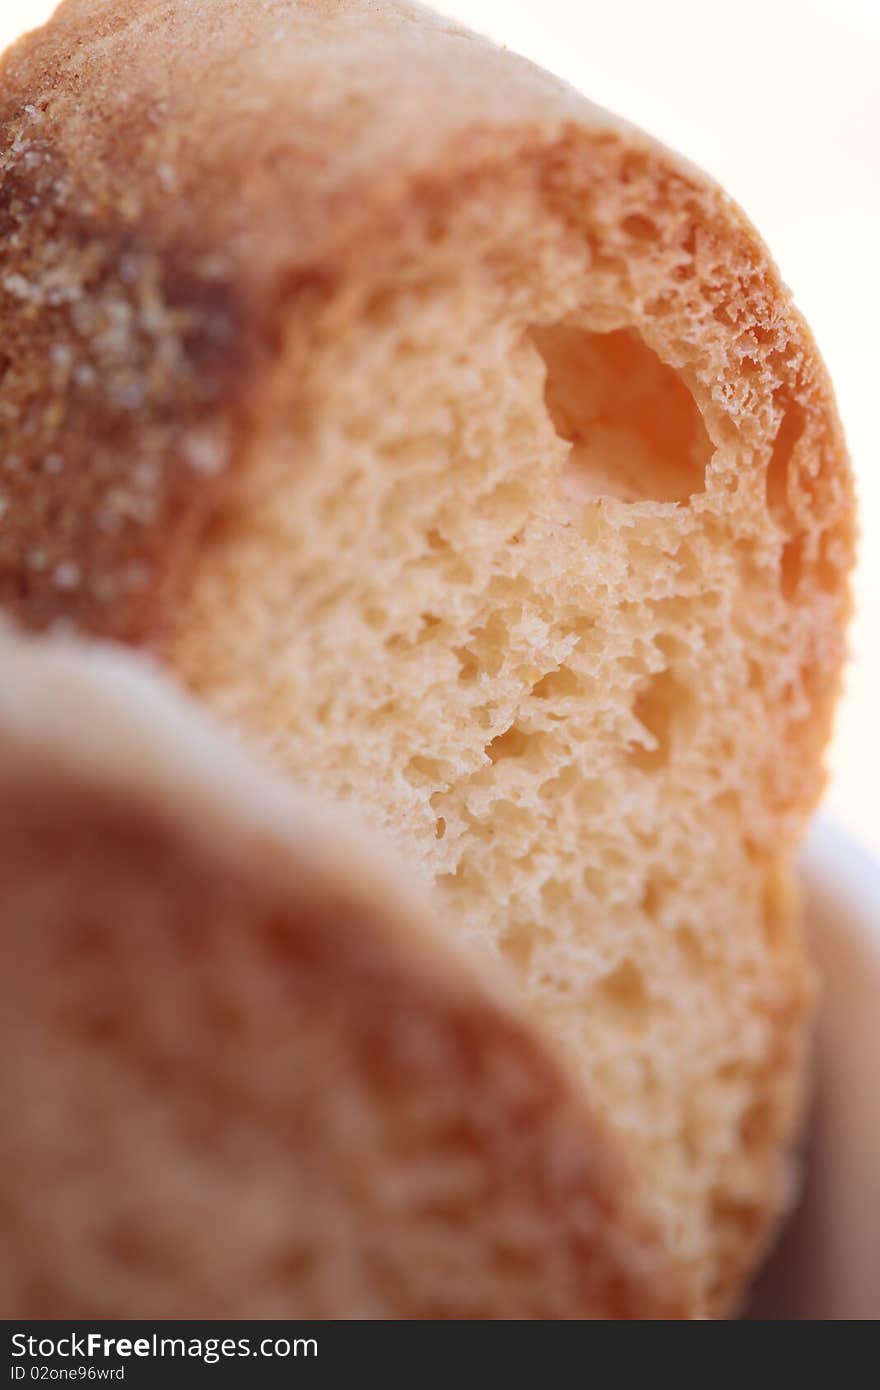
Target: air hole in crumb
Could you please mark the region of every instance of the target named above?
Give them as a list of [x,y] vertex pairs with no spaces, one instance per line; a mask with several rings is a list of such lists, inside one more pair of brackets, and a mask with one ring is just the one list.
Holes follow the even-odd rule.
[[778,330],[769,325],[763,325],[759,323],[754,323],[751,328],[752,335],[756,342],[764,346],[776,346],[778,338]]
[[599,902],[603,902],[603,894],[607,881],[607,875],[598,867],[594,865],[586,865],[581,871],[581,879],[584,889]]
[[481,672],[494,677],[501,671],[509,645],[509,631],[505,616],[500,612],[495,612],[484,626],[474,628],[470,634],[472,645],[454,649],[460,664],[459,680],[463,683],[470,682]]
[[529,736],[515,725],[511,727],[491,741],[486,747],[485,751],[487,756],[493,764],[506,759],[521,757],[527,749],[529,742]]
[[560,666],[559,668],[548,673],[536,682],[531,691],[533,697],[541,699],[559,698],[577,694],[580,688],[580,683],[576,674],[568,666]]
[[670,316],[674,311],[676,306],[674,298],[669,295],[658,295],[645,303],[645,315],[653,319],[662,319]]
[[558,913],[571,906],[571,891],[569,886],[566,882],[551,878],[544,881],[541,886],[540,893],[542,906],[548,913]]
[[365,624],[374,630],[378,630],[385,626],[388,620],[388,616],[385,610],[381,608],[372,606],[366,606],[363,611],[363,616]]
[[429,784],[436,785],[445,781],[443,765],[437,760],[421,755],[413,755],[404,769],[404,776],[411,785],[422,786]]
[[435,837],[437,840],[441,840],[445,837],[446,831],[446,822],[445,818],[441,816],[435,821]]
[[633,213],[623,218],[621,222],[621,229],[629,236],[640,241],[653,241],[658,238],[659,232],[655,223],[649,218],[639,213]]
[[664,875],[655,873],[648,875],[645,881],[640,902],[641,909],[650,919],[656,919],[662,910],[671,886],[670,880]]
[[601,334],[560,324],[532,327],[531,336],[546,365],[545,403],[557,434],[572,446],[561,477],[563,491],[577,502],[608,496],[628,502],[650,501],[687,503],[694,494],[705,491],[705,472],[713,450],[696,402],[681,376],[648,347],[637,333],[627,329]]
[[694,973],[698,974],[702,972],[707,962],[707,954],[705,940],[699,931],[690,924],[681,924],[675,931],[675,941],[680,957],[687,969]]
[[784,410],[768,464],[766,478],[766,494],[767,506],[773,519],[784,529],[789,529],[794,519],[789,494],[790,468],[793,452],[804,430],[805,416],[802,408],[794,399],[784,398],[780,401]]
[[459,661],[460,665],[458,681],[463,684],[472,683],[477,677],[479,673],[479,664],[473,653],[467,648],[454,649],[454,653]]
[[728,788],[714,796],[711,803],[718,812],[727,817],[736,825],[741,825],[744,817],[742,794],[734,788]]
[[441,625],[442,619],[431,613],[423,613],[421,616],[421,625],[416,638],[418,643],[423,643],[427,641],[436,628]]
[[637,1017],[642,1015],[647,999],[647,995],[642,974],[632,962],[625,961],[597,983],[596,989],[603,1002],[624,1013]]
[[633,709],[636,718],[650,736],[645,743],[635,743],[630,746],[629,759],[636,767],[646,772],[657,771],[668,763],[672,750],[674,733],[677,727],[682,726],[692,711],[693,697],[689,689],[680,683],[669,667],[652,677],[637,695]]

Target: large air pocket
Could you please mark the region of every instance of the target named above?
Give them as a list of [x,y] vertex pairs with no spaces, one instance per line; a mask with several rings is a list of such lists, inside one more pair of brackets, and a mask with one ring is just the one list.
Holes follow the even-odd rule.
[[610,496],[628,502],[652,501],[686,503],[694,494],[705,490],[705,471],[713,450],[696,402],[679,373],[662,361],[634,330],[624,329],[606,333],[591,332],[564,324],[532,327],[531,337],[546,365],[545,402],[557,434],[571,445],[561,483],[566,494],[577,501]]

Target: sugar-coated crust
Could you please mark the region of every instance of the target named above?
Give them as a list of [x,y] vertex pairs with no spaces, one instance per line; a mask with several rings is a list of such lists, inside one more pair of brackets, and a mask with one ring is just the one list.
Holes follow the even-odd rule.
[[622,1156],[545,1046],[495,983],[485,983],[449,949],[408,896],[399,871],[377,862],[345,825],[250,765],[199,713],[128,656],[0,635],[0,852],[3,1025],[0,1305],[7,1318],[112,1316],[679,1317],[694,1312],[646,1217]]
[[[350,295],[405,261],[463,200],[500,209],[511,184],[530,180],[558,216],[589,190],[597,209],[595,255],[602,256],[603,204],[614,204],[614,221],[659,228],[666,267],[637,291],[646,303],[675,263],[675,288],[663,310],[684,334],[711,286],[713,334],[703,350],[705,383],[756,442],[772,439],[786,405],[794,402],[800,424],[790,446],[805,459],[814,504],[834,545],[819,554],[816,527],[791,495],[804,561],[821,567],[833,610],[817,639],[812,715],[801,736],[806,789],[792,808],[791,825],[801,822],[816,794],[818,763],[836,693],[853,526],[847,459],[830,387],[814,345],[760,240],[737,208],[700,172],[525,62],[414,6],[390,2],[250,0],[187,7],[158,0],[66,0],[49,26],[17,44],[2,63],[0,219],[0,305],[4,334],[0,402],[0,603],[30,628],[67,620],[96,634],[159,646],[199,546],[230,497],[278,371],[289,369],[292,347],[333,303],[337,332]],[[779,1045],[766,1080],[768,1149],[785,1147],[801,1106],[804,1026],[810,993],[800,939],[787,925],[791,940],[790,990],[771,1005]],[[766,1212],[750,1214],[717,1307],[726,1308],[779,1213],[778,1181],[769,1173]],[[753,424],[747,371],[768,374],[767,405]]]
[[661,223],[678,223],[693,266],[720,249],[728,275],[719,288],[719,322],[730,301],[730,338],[741,338],[753,320],[765,340],[782,328],[799,343],[787,366],[791,391],[816,418],[831,465],[843,470],[843,447],[826,373],[762,245],[738,210],[704,175],[547,74],[419,7],[394,2],[249,0],[206,6],[169,5],[159,0],[65,0],[50,24],[21,40],[3,58],[0,104],[0,304],[4,332],[0,464],[0,599],[31,626],[67,617],[101,635],[153,639],[200,535],[226,494],[284,342],[341,284],[368,277],[476,185],[489,208],[515,178],[539,179],[550,203],[563,201],[572,180],[614,200],[630,184],[634,208],[656,201]]

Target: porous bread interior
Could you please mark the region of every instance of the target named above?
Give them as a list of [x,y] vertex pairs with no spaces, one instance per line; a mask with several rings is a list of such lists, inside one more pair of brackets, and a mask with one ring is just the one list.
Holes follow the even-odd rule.
[[329,309],[305,347],[292,340],[285,385],[257,428],[234,507],[205,540],[189,594],[178,609],[170,659],[216,710],[258,736],[295,776],[366,809],[445,896],[447,920],[479,949],[508,963],[635,1157],[674,1246],[721,1309],[749,1266],[785,1194],[785,1147],[795,1123],[807,974],[787,887],[787,856],[818,785],[827,718],[822,686],[837,670],[840,591],[833,536],[822,539],[819,515],[834,517],[832,478],[817,475],[808,421],[785,381],[793,323],[768,308],[754,264],[693,231],[699,213],[665,205],[645,169],[596,202],[584,196],[551,210],[530,178],[507,184],[503,199],[467,198],[384,278],[358,282]]

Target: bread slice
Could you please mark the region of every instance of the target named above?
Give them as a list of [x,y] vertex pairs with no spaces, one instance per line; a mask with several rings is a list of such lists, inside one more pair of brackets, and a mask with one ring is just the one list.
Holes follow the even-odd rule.
[[2,883],[0,1135],[0,1306],[6,1317],[680,1317],[693,1305],[645,1211],[625,1158],[549,1049],[524,1021],[515,999],[460,958],[415,899],[403,871],[342,819],[254,766],[189,705],[130,655],[0,636],[0,879]]
[[179,0],[66,0],[50,25],[13,48],[3,66],[3,491],[0,597],[20,621],[37,629],[58,622],[156,649],[189,686],[305,784],[362,809],[438,892],[447,927],[477,955],[514,968],[525,1008],[560,1041],[651,1192],[669,1249],[716,1313],[730,1308],[788,1196],[811,987],[788,879],[795,846],[822,784],[821,761],[839,677],[853,531],[851,482],[831,389],[812,340],[759,239],[736,207],[699,171],[533,67],[419,8],[394,2],[184,4]]

